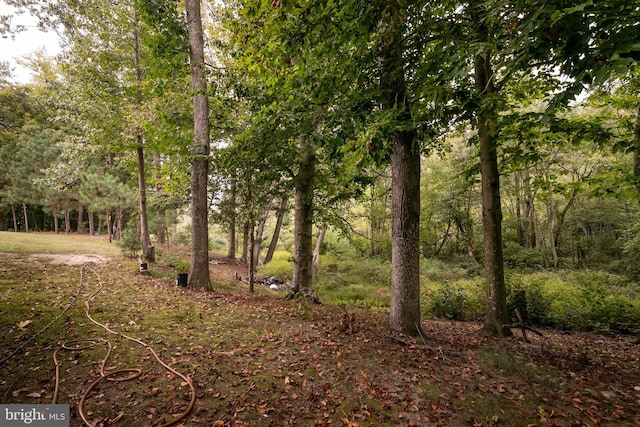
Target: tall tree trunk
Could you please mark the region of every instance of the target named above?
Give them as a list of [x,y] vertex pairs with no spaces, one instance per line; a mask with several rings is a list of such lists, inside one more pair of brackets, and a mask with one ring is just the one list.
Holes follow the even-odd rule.
[[65,230],[66,234],[70,234],[71,230],[70,217],[70,210],[67,205],[67,207],[65,210]]
[[18,225],[16,212],[15,207],[16,206],[12,203],[11,205],[13,221],[14,228],[14,232],[18,233]]
[[191,81],[193,93],[194,132],[194,140],[192,148],[191,183],[191,256],[189,284],[195,287],[210,288],[210,279],[208,253],[208,209],[207,190],[210,146],[209,123],[209,112],[205,71],[203,32],[199,0],[186,0],[186,10],[190,52]]
[[524,247],[530,249],[535,248],[537,245],[538,235],[537,231],[538,225],[536,216],[535,201],[536,197],[535,190],[531,188],[531,184],[529,171],[527,168],[522,182],[524,197],[524,212],[523,219]]
[[554,270],[558,270],[559,261],[556,238],[554,231],[555,205],[553,197],[550,197],[547,203],[547,227],[549,240],[549,244],[552,256]]
[[294,245],[294,257],[293,290],[308,296],[312,299],[316,300],[313,278],[312,258],[313,254],[312,238],[313,214],[313,195],[315,182],[316,166],[315,148],[309,138],[303,136],[300,140],[300,153],[298,173],[294,180],[295,190],[295,203],[294,226],[295,230]]
[[90,236],[94,236],[95,232],[94,223],[94,217],[93,210],[90,208],[88,208],[88,214],[89,230],[89,234]]
[[112,233],[111,214],[110,209],[107,209],[105,213],[106,217],[106,224],[108,239],[109,243],[111,243],[113,239]]
[[275,226],[268,250],[265,256],[264,263],[266,264],[271,261],[276,249],[283,222],[284,217],[288,204],[288,200],[286,197],[282,197],[280,206],[277,213],[276,223]]
[[[148,222],[146,187],[145,166],[144,153],[144,138],[142,128],[136,129],[137,150],[137,165],[140,218],[140,230],[141,258],[146,261],[151,262],[155,262],[155,251],[151,243]],[[136,12],[134,30],[134,62],[136,77],[136,83],[140,84],[142,81],[142,70],[140,64],[140,60],[139,41],[137,13]],[[139,101],[140,109],[142,105],[141,99]],[[111,234],[109,231],[109,237],[111,240]]]
[[517,232],[519,243],[521,247],[525,247],[525,241],[523,224],[522,211],[522,205],[521,184],[521,171],[517,170],[514,175],[514,179],[516,198],[516,216]]
[[634,133],[635,150],[634,151],[634,176],[636,183],[636,189],[638,198],[638,202],[640,205],[640,109],[638,109],[635,122]]
[[467,252],[468,260],[473,263],[477,262],[474,249],[474,225],[473,220],[471,214],[471,195],[467,199],[467,203],[465,215],[466,215],[466,240]]
[[28,233],[29,231],[29,225],[27,208],[26,204],[23,203],[22,205],[23,209],[23,216],[24,220],[25,232]]
[[121,235],[124,224],[124,209],[121,204],[116,207],[116,216],[115,223],[114,238],[115,240],[119,240],[121,239]]
[[250,237],[250,248],[248,269],[249,293],[254,293],[254,281],[255,261],[255,257],[254,253],[255,249],[255,237],[254,239],[255,228],[253,224],[253,218],[251,222]]
[[[501,336],[510,334],[510,330],[503,327],[508,321],[502,242],[502,216],[500,192],[500,179],[497,158],[497,126],[495,100],[496,92],[493,82],[493,74],[490,52],[486,50],[477,55],[474,60],[474,75],[479,103],[477,112],[478,134],[480,145],[480,163],[481,177],[485,275],[486,283],[486,310],[484,324],[484,328],[488,333]],[[484,19],[485,12],[483,7],[472,2],[470,6],[474,25],[477,30],[480,43],[489,43],[489,34]]]
[[236,202],[237,204],[236,195],[236,185],[235,178],[233,178],[230,186],[229,195],[229,227],[228,244],[228,248],[227,257],[231,259],[235,259],[236,247]]
[[235,259],[236,245],[236,236],[235,217],[229,228],[228,243],[227,253],[227,257],[231,259]]
[[250,221],[246,220],[243,225],[243,239],[242,248],[241,261],[245,263],[248,263],[249,257],[248,259],[248,254],[250,242],[249,243],[250,237],[250,227],[249,222]]
[[261,218],[256,231],[252,234],[256,237],[254,237],[252,245],[253,251],[253,263],[254,267],[259,264],[259,260],[260,252],[262,247],[262,243],[264,231],[265,226],[269,216],[269,208],[267,207]]
[[57,234],[59,233],[59,221],[58,216],[56,211],[54,211],[52,217],[53,215],[54,229],[54,233]]
[[84,206],[81,204],[79,204],[78,209],[77,230],[78,234],[83,234],[85,231],[85,227],[84,229],[85,224],[84,219]]
[[377,218],[376,220],[375,197],[375,191],[376,187],[375,184],[375,180],[373,180],[370,187],[371,194],[370,205],[370,242],[369,249],[370,251],[369,255],[372,259],[376,254],[376,243],[375,245],[376,237],[376,226]]
[[406,14],[398,2],[389,2],[381,27],[387,30],[382,36],[381,72],[380,83],[382,110],[394,110],[397,127],[412,130],[397,130],[391,137],[393,150],[391,156],[392,188],[392,274],[390,316],[390,326],[392,330],[415,336],[421,332],[419,260],[420,184],[420,155],[416,139],[416,133],[412,126],[406,126],[412,122],[403,67],[403,33],[402,18]]
[[[166,213],[166,209],[163,207],[158,207],[156,213],[156,228],[155,232],[158,244],[165,244],[167,239]],[[156,173],[156,180],[157,182],[155,186],[156,194],[160,194],[162,190],[161,179],[161,169],[162,165],[160,153],[156,153],[154,156],[154,166]]]
[[140,240],[142,253],[141,258],[146,261],[153,262],[155,261],[155,252],[151,243],[147,217],[147,206],[146,189],[145,168],[144,161],[143,138],[140,130],[137,136],[138,143],[137,152],[138,183],[139,191],[140,226]]
[[314,251],[313,252],[313,275],[315,279],[319,266],[319,260],[322,247],[325,236],[326,235],[327,227],[325,224],[320,230],[317,239]]

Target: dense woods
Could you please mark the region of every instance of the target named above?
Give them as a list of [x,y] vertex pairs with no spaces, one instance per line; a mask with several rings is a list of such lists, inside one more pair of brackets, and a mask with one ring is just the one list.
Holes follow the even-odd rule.
[[[26,13],[32,13],[63,36],[62,52],[53,58],[34,55],[30,63],[36,75],[30,84],[14,83],[10,63],[0,63],[0,230],[105,234],[145,260],[155,261],[155,245],[179,242],[191,246],[190,285],[210,289],[208,251],[215,249],[248,262],[250,278],[281,249],[291,258],[291,296],[304,295],[315,301],[331,268],[323,269],[323,255],[330,267],[341,256],[390,264],[390,274],[379,281],[390,289],[388,305],[391,329],[413,335],[421,334],[420,320],[429,305],[432,314],[464,319],[453,308],[464,296],[460,288],[441,286],[438,294],[424,292],[424,260],[443,261],[442,270],[464,268],[482,278],[483,306],[476,311],[489,334],[508,335],[519,276],[530,272],[577,271],[615,290],[628,306],[618,326],[640,320],[640,301],[634,293],[638,285],[640,243],[640,5],[626,1],[529,1],[475,0],[467,2],[387,1],[177,1],[173,0],[65,1],[9,0]],[[544,315],[530,308],[530,320],[541,322]],[[529,298],[535,300],[537,287],[526,282]],[[18,29],[2,26],[3,35]]]

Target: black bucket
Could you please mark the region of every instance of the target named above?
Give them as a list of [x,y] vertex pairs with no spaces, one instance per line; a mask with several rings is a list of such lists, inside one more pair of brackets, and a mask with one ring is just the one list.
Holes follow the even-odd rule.
[[177,286],[184,287],[186,287],[188,282],[188,274],[186,273],[181,273],[176,275],[176,282]]

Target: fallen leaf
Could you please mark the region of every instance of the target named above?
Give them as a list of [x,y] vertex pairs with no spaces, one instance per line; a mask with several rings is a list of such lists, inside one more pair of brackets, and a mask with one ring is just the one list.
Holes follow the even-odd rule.
[[26,320],[17,323],[17,327],[20,329],[23,329],[31,323],[33,322],[30,320]]

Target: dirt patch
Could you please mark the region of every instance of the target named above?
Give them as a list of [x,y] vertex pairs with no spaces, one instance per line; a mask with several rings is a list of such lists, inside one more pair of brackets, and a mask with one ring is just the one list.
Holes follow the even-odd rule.
[[54,264],[61,264],[73,266],[78,265],[88,264],[105,265],[109,262],[110,258],[103,256],[97,255],[75,254],[35,254],[28,257],[31,259],[36,260],[34,259],[45,260]]
[[239,259],[234,259],[210,252],[209,255],[210,273],[213,283],[224,284],[234,280],[247,280],[248,274],[248,266]]

